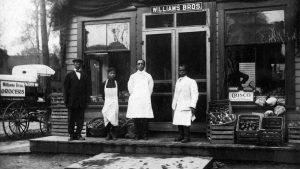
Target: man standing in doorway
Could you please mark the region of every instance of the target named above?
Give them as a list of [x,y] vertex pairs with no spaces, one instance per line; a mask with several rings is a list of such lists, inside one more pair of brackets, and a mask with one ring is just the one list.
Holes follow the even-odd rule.
[[138,60],[137,61],[137,72],[131,75],[129,80],[128,83],[128,88],[130,96],[129,95],[128,107],[126,117],[128,118],[132,118],[134,119],[135,131],[135,138],[136,140],[140,139],[144,139],[147,140],[148,138],[148,119],[150,118],[154,118],[151,102],[151,95],[153,91],[153,87],[154,85],[153,80],[151,75],[146,72],[145,73],[144,67],[145,69],[145,61],[141,59],[140,59]]
[[[83,140],[85,139],[81,136],[81,132],[83,128],[84,120],[84,112],[86,107],[89,100],[89,81],[88,76],[84,73],[82,72],[82,68],[83,60],[79,59],[75,59],[73,60],[74,66],[74,71],[69,72],[66,76],[64,82],[64,97],[65,105],[67,106],[68,110],[68,132],[70,136],[69,141],[76,140]],[[76,124],[76,130],[74,133],[75,126]]]
[[172,106],[173,112],[174,110],[173,124],[178,126],[179,133],[179,137],[174,140],[178,142],[186,143],[190,141],[190,130],[191,122],[194,120],[195,116],[194,114],[198,98],[198,89],[196,81],[192,79],[187,76],[187,67],[184,65],[179,65],[179,69],[178,70],[179,74],[179,78],[176,83],[174,97],[173,96]]

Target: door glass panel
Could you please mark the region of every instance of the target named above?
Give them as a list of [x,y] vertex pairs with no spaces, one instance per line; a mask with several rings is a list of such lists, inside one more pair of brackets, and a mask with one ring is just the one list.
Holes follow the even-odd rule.
[[188,76],[196,80],[198,85],[198,91],[203,93],[199,96],[196,108],[196,112],[195,114],[196,118],[195,122],[204,122],[206,118],[206,102],[207,104],[206,94],[202,94],[205,93],[207,89],[206,88],[206,82],[199,82],[200,79],[205,80],[206,78],[206,32],[204,31],[199,31],[195,32],[179,32],[178,35],[178,43],[179,64],[184,64],[188,66]]
[[172,97],[172,77],[171,64],[172,58],[171,39],[172,41],[171,33],[165,33],[163,34],[156,34],[146,35],[146,66],[147,72],[151,74],[153,78],[154,82],[154,89],[152,99],[152,105],[154,113],[154,121],[159,122],[170,122],[172,118],[172,111],[171,107]]
[[146,70],[152,74],[153,79],[158,80],[171,80],[171,34],[156,34],[154,35],[147,35],[146,38],[146,43],[147,47],[146,48],[147,66]]
[[184,13],[178,13],[177,16],[177,26],[183,26],[200,25],[206,25],[206,11],[202,12],[198,12]]
[[182,64],[182,63],[187,65],[189,69],[189,76],[194,79],[206,79],[206,32],[204,31],[200,31],[198,32],[183,32],[179,33],[179,63]]

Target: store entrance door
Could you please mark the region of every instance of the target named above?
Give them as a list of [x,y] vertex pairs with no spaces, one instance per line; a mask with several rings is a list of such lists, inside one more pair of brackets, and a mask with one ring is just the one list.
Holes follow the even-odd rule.
[[189,27],[185,28],[178,28],[166,30],[159,30],[143,32],[144,47],[143,48],[143,57],[146,61],[146,71],[152,75],[154,82],[154,88],[152,98],[152,105],[155,118],[150,124],[150,130],[167,131],[176,131],[177,127],[172,125],[173,114],[171,106],[172,102],[172,98],[175,88],[175,84],[178,77],[178,65],[184,63],[189,67],[189,76],[197,81],[199,92],[199,96],[196,114],[196,119],[192,125],[192,131],[199,131],[197,132],[205,131],[206,127],[205,120],[206,122],[206,112],[207,102],[209,99],[209,62],[210,64],[209,56],[210,50],[208,38],[209,38],[209,30],[205,29],[202,27]]

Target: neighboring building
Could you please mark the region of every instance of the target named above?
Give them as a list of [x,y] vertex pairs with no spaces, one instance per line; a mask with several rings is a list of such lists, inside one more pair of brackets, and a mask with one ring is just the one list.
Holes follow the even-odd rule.
[[[261,96],[268,96],[272,95],[285,99],[288,110],[286,120],[300,119],[300,112],[296,111],[296,107],[300,105],[300,95],[299,20],[299,2],[295,0],[230,0],[180,1],[138,0],[129,2],[120,0],[116,0],[116,5],[111,5],[110,0],[92,0],[88,2],[83,0],[73,0],[72,3],[67,3],[61,7],[67,11],[70,19],[65,30],[65,45],[66,49],[65,68],[68,72],[73,70],[72,59],[77,58],[83,58],[85,71],[90,75],[92,83],[92,95],[98,96],[100,85],[107,77],[106,71],[108,66],[113,66],[117,68],[121,92],[126,96],[127,82],[130,74],[135,71],[137,59],[142,58],[146,60],[146,69],[153,77],[155,84],[152,101],[155,118],[150,125],[151,130],[169,131],[177,130],[171,123],[172,119],[171,100],[178,74],[177,70],[180,63],[189,64],[191,77],[197,80],[200,95],[197,108],[196,119],[192,126],[192,130],[199,132],[204,131],[206,127],[206,109],[209,101],[231,97],[229,89],[235,89],[229,85],[229,75],[237,68],[244,73],[248,74],[249,80],[242,86],[246,89],[250,82],[258,90],[253,94]],[[234,103],[233,108],[235,113],[254,112],[263,112],[242,93]],[[86,118],[88,119],[99,116],[99,111],[91,110],[99,107],[101,103],[97,106],[90,106]]]

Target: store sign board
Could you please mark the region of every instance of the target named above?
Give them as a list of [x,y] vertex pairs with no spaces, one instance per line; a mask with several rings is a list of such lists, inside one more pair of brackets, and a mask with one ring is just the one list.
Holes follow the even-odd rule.
[[202,11],[203,9],[203,7],[202,2],[195,2],[197,3],[192,3],[178,4],[168,5],[156,6],[152,6],[151,8],[151,12],[154,13],[168,13],[181,12],[198,11]]
[[17,82],[5,81],[1,81],[0,85],[1,93],[0,95],[4,97],[25,97],[25,84],[22,82]]
[[229,100],[235,102],[253,102],[254,100],[254,94],[253,92],[239,91],[230,91],[229,94]]

